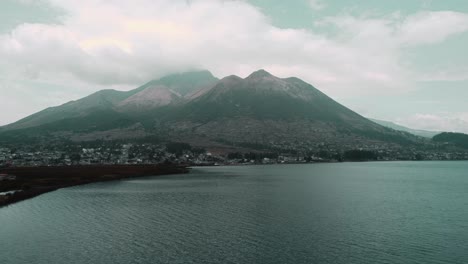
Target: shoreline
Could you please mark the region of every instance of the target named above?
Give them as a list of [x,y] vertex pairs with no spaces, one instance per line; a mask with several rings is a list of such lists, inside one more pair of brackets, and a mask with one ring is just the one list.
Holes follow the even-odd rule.
[[[348,161],[344,162],[334,161],[323,161],[319,162],[276,163],[230,164],[208,165],[182,165],[168,164],[146,165],[87,165],[65,166],[14,167],[0,168],[0,174],[7,174],[16,176],[16,180],[7,181],[7,180],[0,181],[0,193],[11,193],[6,195],[0,195],[0,208],[50,192],[64,188],[93,183],[151,176],[163,176],[177,174],[184,174],[195,168],[211,167],[240,166],[301,165],[313,164],[354,163],[396,162],[394,161]],[[399,162],[426,162],[410,160],[406,161],[400,160]]]
[[4,192],[17,191],[12,194],[0,196],[0,208],[50,192],[63,188],[92,183],[119,180],[123,179],[150,176],[159,176],[189,173],[188,166],[159,164],[157,165],[97,165],[75,166],[12,167],[0,169],[0,173],[4,173],[16,176],[16,180],[8,180],[0,181],[0,193]]

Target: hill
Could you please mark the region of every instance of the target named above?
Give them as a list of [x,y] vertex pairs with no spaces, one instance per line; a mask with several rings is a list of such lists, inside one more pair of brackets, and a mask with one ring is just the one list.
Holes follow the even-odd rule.
[[448,143],[463,148],[468,149],[468,134],[458,133],[445,132],[437,135],[433,137],[433,141],[441,143]]

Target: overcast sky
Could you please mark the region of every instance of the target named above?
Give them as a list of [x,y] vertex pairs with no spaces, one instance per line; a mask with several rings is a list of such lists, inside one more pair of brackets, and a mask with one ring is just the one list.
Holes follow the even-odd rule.
[[253,71],[262,68],[280,77],[296,76],[312,84],[338,101],[365,116],[392,121],[414,128],[468,132],[468,0],[398,0],[386,1],[362,0],[143,0],[0,0],[0,125],[10,123],[44,108],[80,98],[98,90],[108,88],[128,90],[167,74],[205,68],[218,77],[234,74],[244,77]]

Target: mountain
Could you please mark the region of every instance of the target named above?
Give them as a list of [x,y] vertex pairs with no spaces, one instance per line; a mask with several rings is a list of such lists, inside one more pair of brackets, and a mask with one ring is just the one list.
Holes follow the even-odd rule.
[[395,130],[407,132],[417,136],[419,136],[427,138],[431,138],[440,133],[442,132],[440,132],[423,130],[412,129],[407,127],[396,124],[392,122],[375,119],[370,118],[368,119],[378,124]]
[[162,78],[155,83],[163,85],[174,91],[184,97],[190,97],[194,93],[202,89],[212,87],[219,79],[213,76],[210,71],[203,71],[193,72],[189,72],[178,74],[173,74]]
[[178,101],[182,99],[182,96],[173,90],[161,85],[147,87],[147,88],[113,105],[119,112],[124,112],[129,111],[136,112],[140,112],[168,105]]
[[229,76],[219,80],[207,71],[178,74],[151,81],[144,85],[133,90],[124,92],[111,90],[100,91],[82,99],[44,110],[3,128],[0,139],[22,140],[26,138],[47,139],[60,138],[76,140],[111,139],[127,139],[150,136],[155,136],[167,141],[183,141],[194,145],[208,147],[213,146],[257,148],[271,148],[288,150],[321,148],[325,146],[330,149],[374,148],[384,146],[390,148],[403,145],[425,144],[424,140],[405,132],[393,130],[372,122],[335,101],[311,85],[297,78],[278,78],[263,70],[258,70],[244,79],[237,76]]
[[433,137],[433,141],[441,143],[450,144],[452,144],[458,147],[468,149],[468,134],[458,133],[445,132],[437,135]]
[[282,147],[289,146],[327,144],[351,147],[355,145],[373,144],[377,142],[394,143],[398,144],[416,142],[416,138],[406,133],[392,130],[374,123],[338,103],[309,84],[297,78],[278,78],[261,69],[244,79],[237,76],[229,76],[222,79],[213,87],[199,96],[180,106],[160,112],[161,118],[156,118],[159,127],[155,129],[161,134],[165,133],[175,135],[186,141],[204,139],[210,139],[235,145],[249,143],[257,145]]
[[252,74],[245,79],[235,76],[229,76],[221,80],[208,91],[173,111],[174,115],[170,119],[200,122],[208,122],[219,119],[234,118],[250,118],[260,120],[300,120],[304,119],[327,122],[345,122],[354,127],[381,127],[373,124],[361,116],[339,104],[312,86],[296,78],[280,79],[264,71],[260,70]]

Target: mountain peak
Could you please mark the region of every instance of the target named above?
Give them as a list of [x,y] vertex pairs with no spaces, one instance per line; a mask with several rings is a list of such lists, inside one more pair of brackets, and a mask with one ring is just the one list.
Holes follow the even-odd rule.
[[120,111],[143,111],[153,109],[162,106],[168,105],[180,99],[181,97],[178,93],[162,85],[155,85],[147,88],[142,91],[131,96],[117,104],[117,109]]
[[140,91],[152,86],[157,85],[162,85],[178,93],[183,97],[188,96],[194,93],[203,88],[211,86],[215,84],[219,79],[213,76],[212,73],[206,70],[196,71],[180,73],[171,74],[161,78],[158,80],[154,80],[135,90]]
[[237,81],[242,80],[242,78],[236,75],[231,75],[227,76],[220,80],[223,81]]
[[249,79],[255,78],[259,78],[272,77],[273,75],[266,71],[267,70],[261,69],[259,70],[258,70],[254,72],[247,77]]

